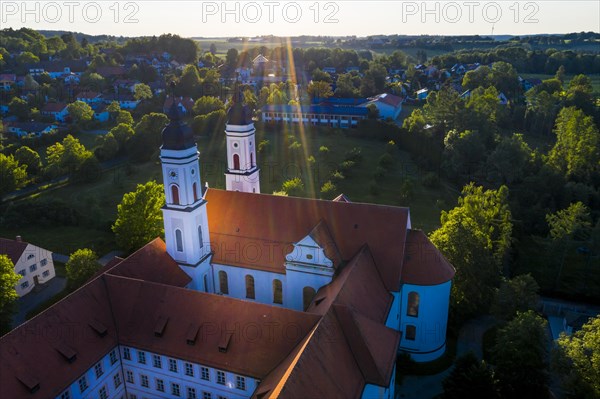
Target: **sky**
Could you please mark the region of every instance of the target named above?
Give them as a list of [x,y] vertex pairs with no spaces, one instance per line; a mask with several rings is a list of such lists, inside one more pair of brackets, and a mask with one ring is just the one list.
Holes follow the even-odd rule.
[[70,0],[60,1],[24,1],[0,0],[0,24],[2,28],[16,28],[27,27],[44,30],[64,30],[95,34],[108,34],[118,36],[141,36],[171,33],[187,37],[220,37],[272,35],[281,36],[316,35],[331,36],[391,34],[422,35],[426,34],[441,35],[517,35],[547,33],[562,33],[588,31],[600,32],[600,0],[559,0],[525,1],[507,0],[485,1],[476,0],[454,1],[353,0],[331,1],[300,0],[294,1],[239,1],[161,0],[125,1],[107,0],[85,1]]

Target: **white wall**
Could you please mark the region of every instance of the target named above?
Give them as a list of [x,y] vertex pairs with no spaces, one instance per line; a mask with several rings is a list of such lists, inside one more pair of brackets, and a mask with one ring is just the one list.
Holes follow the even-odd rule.
[[[451,281],[439,285],[429,286],[420,286],[407,284],[403,285],[401,292],[400,328],[403,333],[400,345],[400,349],[409,353],[415,361],[428,361],[436,359],[444,353],[445,348]],[[417,292],[419,296],[419,304],[418,317],[407,316],[408,298],[409,292]],[[416,333],[415,340],[408,340],[406,330],[408,325],[416,326]]]
[[[219,275],[219,271],[223,271],[227,272],[229,293],[226,295],[235,298],[276,306],[284,307],[288,308],[287,297],[287,290],[286,275],[278,273],[257,270],[240,267],[229,266],[220,264],[213,264],[213,279],[214,289],[216,293],[220,293]],[[273,280],[278,279],[282,282],[283,304],[277,304],[273,303]],[[254,278],[255,290],[255,299],[250,299],[246,298],[246,287],[245,276],[250,275]]]
[[[37,277],[38,283],[43,284],[55,277],[55,270],[52,258],[52,253],[49,251],[31,244],[28,244],[25,250],[15,265],[14,269],[16,273],[24,273],[25,274],[16,285],[17,295],[22,296],[30,292],[34,287],[34,277]],[[36,269],[31,271],[32,265]],[[45,263],[44,267],[41,263]]]
[[[249,398],[258,385],[258,380],[244,375],[246,385],[245,390],[236,388],[236,374],[221,370],[225,372],[225,384],[217,384],[217,369],[195,363],[169,357],[161,355],[161,368],[153,367],[153,353],[144,350],[147,364],[139,364],[138,359],[138,349],[129,347],[131,360],[125,359],[123,350],[126,346],[121,346],[122,360],[127,393],[136,395],[138,399],[147,398],[176,398],[171,391],[171,383],[180,384],[180,398],[187,398],[187,387],[195,388],[197,398],[202,399],[203,392],[211,393],[213,399],[217,399],[219,395],[228,399],[239,398]],[[210,380],[202,380],[201,375],[201,367],[208,367]],[[156,379],[164,380],[165,392],[156,391]],[[141,375],[148,376],[149,388],[141,387]],[[175,360],[177,365],[177,372],[169,370],[169,359]],[[186,375],[185,363],[191,364],[193,375]],[[132,371],[134,383],[127,382],[127,371]]]
[[[99,393],[100,389],[105,388],[109,398],[121,398],[125,391],[125,383],[121,369],[121,361],[118,347],[115,347],[98,362],[91,366],[84,374],[80,376],[64,391],[56,399],[62,399],[61,395],[68,391],[71,399],[97,399],[100,397]],[[80,388],[79,381],[82,377],[85,377],[88,387],[82,392]],[[102,366],[103,373],[98,379],[96,376],[95,367],[99,362]],[[121,384],[119,386],[115,386],[114,376],[118,373]],[[113,350],[117,360],[113,364],[109,356]]]

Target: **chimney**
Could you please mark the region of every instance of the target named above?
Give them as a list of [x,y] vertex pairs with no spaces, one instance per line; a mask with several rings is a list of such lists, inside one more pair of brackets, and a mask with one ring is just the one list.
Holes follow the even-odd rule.
[[15,239],[17,242],[22,242],[22,237],[19,235],[17,235]]

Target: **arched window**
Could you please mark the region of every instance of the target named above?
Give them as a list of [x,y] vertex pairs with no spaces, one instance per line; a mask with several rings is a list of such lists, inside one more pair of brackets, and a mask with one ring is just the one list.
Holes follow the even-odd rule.
[[240,168],[240,159],[238,154],[234,154],[233,157],[233,162],[234,166],[233,169],[235,170],[239,170]]
[[416,326],[412,325],[406,325],[405,337],[407,341],[408,340],[414,341],[416,338]]
[[181,230],[177,229],[175,230],[176,246],[176,250],[179,252],[183,252],[183,243],[182,234]]
[[419,303],[420,297],[418,293],[413,291],[414,292],[409,292],[408,296],[407,313],[408,316],[418,317],[419,307]]
[[171,188],[172,201],[174,205],[179,205],[179,193],[178,186],[174,185],[172,185]]
[[246,291],[246,298],[251,299],[255,299],[255,287],[254,278],[250,275],[246,275],[245,277]]
[[250,152],[250,167],[253,167],[254,165],[254,163],[253,152]]
[[272,284],[273,292],[273,303],[279,304],[283,303],[282,284],[281,280],[275,279],[274,279]]
[[195,203],[198,199],[197,185],[195,181],[193,184],[192,190],[193,189],[194,201]]
[[303,288],[303,310],[306,311],[313,299],[316,293],[315,289],[307,286]]
[[228,294],[228,277],[226,272],[224,271],[219,271],[219,279],[220,293],[224,294]]
[[203,248],[203,238],[202,227],[200,224],[198,227],[198,234],[199,244],[199,248]]
[[205,273],[203,277],[204,285],[204,290],[207,294],[209,292],[208,279],[208,275],[206,274]]

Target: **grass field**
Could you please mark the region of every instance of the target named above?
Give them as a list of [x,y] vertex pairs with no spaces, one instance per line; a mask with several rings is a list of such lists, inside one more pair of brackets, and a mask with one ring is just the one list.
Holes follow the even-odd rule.
[[[600,74],[586,74],[591,80],[593,91],[596,95],[600,95]],[[525,78],[537,78],[543,80],[554,78],[555,75],[545,74],[529,74],[525,73],[519,75]],[[565,82],[564,86],[567,87],[570,81],[574,75],[565,75]]]
[[[261,172],[261,193],[279,192],[284,181],[297,176],[302,178],[305,185],[305,196],[319,199],[321,186],[329,179],[331,172],[337,170],[348,152],[356,147],[361,150],[362,160],[350,170],[345,179],[337,183],[337,194],[344,192],[352,201],[386,204],[410,207],[413,227],[422,229],[428,232],[438,227],[440,209],[454,206],[459,191],[444,184],[437,188],[426,188],[421,183],[421,174],[407,154],[399,149],[393,152],[394,163],[390,171],[379,182],[375,182],[374,175],[380,157],[386,151],[386,143],[377,140],[349,137],[343,131],[320,128],[305,130],[294,127],[268,129],[257,123],[257,144],[264,140],[270,141],[267,149],[257,155]],[[47,227],[31,226],[16,229],[9,226],[0,226],[0,236],[9,237],[21,234],[24,239],[56,252],[68,254],[79,248],[91,248],[101,256],[116,247],[110,227],[116,218],[117,205],[125,193],[135,190],[136,185],[151,180],[162,182],[161,168],[158,160],[142,164],[125,165],[106,172],[98,182],[80,185],[70,184],[37,194],[33,198],[49,198],[58,199],[80,210],[97,222],[92,225]],[[220,132],[198,140],[202,178],[211,187],[223,189],[225,184],[224,172],[226,167],[224,134]],[[402,192],[402,184],[407,178],[411,180],[411,193]],[[319,156],[319,149],[322,145],[329,148],[329,155],[325,157]],[[297,141],[302,144],[299,149],[289,149],[290,144]],[[311,155],[315,158],[314,164],[306,161]],[[376,194],[370,188],[373,183],[377,185]],[[88,138],[81,137],[88,147]]]

